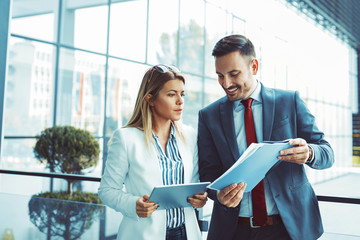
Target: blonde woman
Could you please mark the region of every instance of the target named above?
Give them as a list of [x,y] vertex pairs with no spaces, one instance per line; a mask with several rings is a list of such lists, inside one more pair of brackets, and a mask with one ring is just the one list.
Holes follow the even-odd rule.
[[[125,126],[115,131],[110,142],[105,171],[99,187],[99,195],[103,202],[110,207],[122,213],[123,219],[120,225],[117,239],[168,239],[174,240],[201,239],[201,234],[198,225],[194,209],[190,207],[167,210],[157,210],[158,204],[147,200],[154,186],[198,182],[198,163],[196,137],[196,132],[191,128],[181,124],[180,121],[184,104],[184,91],[185,79],[175,66],[157,65],[147,70],[142,81],[138,94],[133,115]],[[200,208],[204,206],[207,200],[207,193],[195,195],[187,200],[195,208]]]

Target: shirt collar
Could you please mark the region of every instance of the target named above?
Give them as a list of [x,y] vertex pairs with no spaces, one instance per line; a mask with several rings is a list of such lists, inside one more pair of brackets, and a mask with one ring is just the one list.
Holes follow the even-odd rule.
[[[170,132],[169,139],[175,139],[176,135],[175,134],[175,128],[173,122],[171,122],[170,128]],[[154,139],[158,139],[158,137],[152,130],[152,135]]]
[[173,123],[174,122],[171,122],[170,131],[170,136],[173,140],[175,137],[175,127]]
[[[254,102],[258,102],[260,103],[262,102],[261,93],[261,85],[259,81],[257,79],[257,85],[255,89],[251,95],[248,97],[254,99]],[[239,99],[241,100],[234,101],[233,107],[235,111],[240,111],[241,107],[240,109],[239,106],[242,107],[241,101],[245,99]]]
[[252,98],[258,102],[262,103],[260,102],[262,102],[261,95],[261,83],[260,85],[259,81],[257,81],[257,85],[255,90],[254,91],[250,96],[250,98]]

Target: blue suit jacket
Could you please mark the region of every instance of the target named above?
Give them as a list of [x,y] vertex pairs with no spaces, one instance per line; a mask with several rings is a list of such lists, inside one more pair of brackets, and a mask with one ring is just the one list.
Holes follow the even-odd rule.
[[[314,161],[309,166],[316,169],[323,169],[331,167],[334,162],[334,155],[330,144],[324,139],[324,135],[316,126],[315,119],[299,96],[298,92],[267,88],[262,85],[261,92],[263,108],[263,141],[277,141],[292,138],[304,138],[313,149]],[[293,163],[281,162],[269,171],[264,180],[269,182],[270,189],[285,226],[292,239],[318,239],[323,232],[322,224],[317,199],[312,187],[308,181],[305,171],[304,166]],[[199,113],[198,140],[200,180],[212,182],[228,169],[240,156],[234,131],[233,104],[224,97],[203,109]],[[214,204],[208,236],[208,239],[232,239],[235,233],[240,205],[234,208],[229,208],[221,204],[217,199],[215,191],[209,191],[209,197],[214,200]]]

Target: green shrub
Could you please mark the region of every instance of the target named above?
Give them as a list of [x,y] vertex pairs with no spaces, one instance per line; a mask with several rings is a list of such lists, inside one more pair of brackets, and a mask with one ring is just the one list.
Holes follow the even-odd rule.
[[[80,129],[70,126],[57,126],[43,130],[39,136],[36,136],[36,143],[33,150],[36,158],[41,162],[46,164],[47,168],[49,168],[51,172],[61,171],[62,173],[73,174],[81,174],[82,170],[95,166],[96,166],[99,158],[100,148],[99,143],[91,133],[86,130]],[[72,194],[72,186],[73,180],[68,180],[68,193]]]
[[75,191],[70,195],[65,191],[62,191],[58,192],[50,192],[40,193],[32,196],[36,197],[47,198],[65,200],[81,202],[88,203],[99,204],[103,204],[102,202],[96,193],[87,192]]

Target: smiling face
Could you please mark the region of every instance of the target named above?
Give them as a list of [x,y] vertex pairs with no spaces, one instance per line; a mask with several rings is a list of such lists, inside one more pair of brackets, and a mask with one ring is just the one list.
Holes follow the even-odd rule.
[[182,112],[184,101],[183,96],[184,98],[184,82],[181,80],[175,79],[177,80],[170,80],[165,83],[162,88],[159,92],[155,99],[150,99],[149,103],[151,107],[152,111],[153,120],[156,122],[160,122],[177,121],[181,119]]
[[257,59],[252,59],[248,56],[242,56],[239,51],[234,51],[223,56],[215,58],[215,66],[218,77],[219,84],[223,87],[224,90],[227,95],[229,101],[235,101],[240,99],[244,99],[250,96],[253,91],[255,90],[257,82],[255,76],[258,70],[258,63]]

